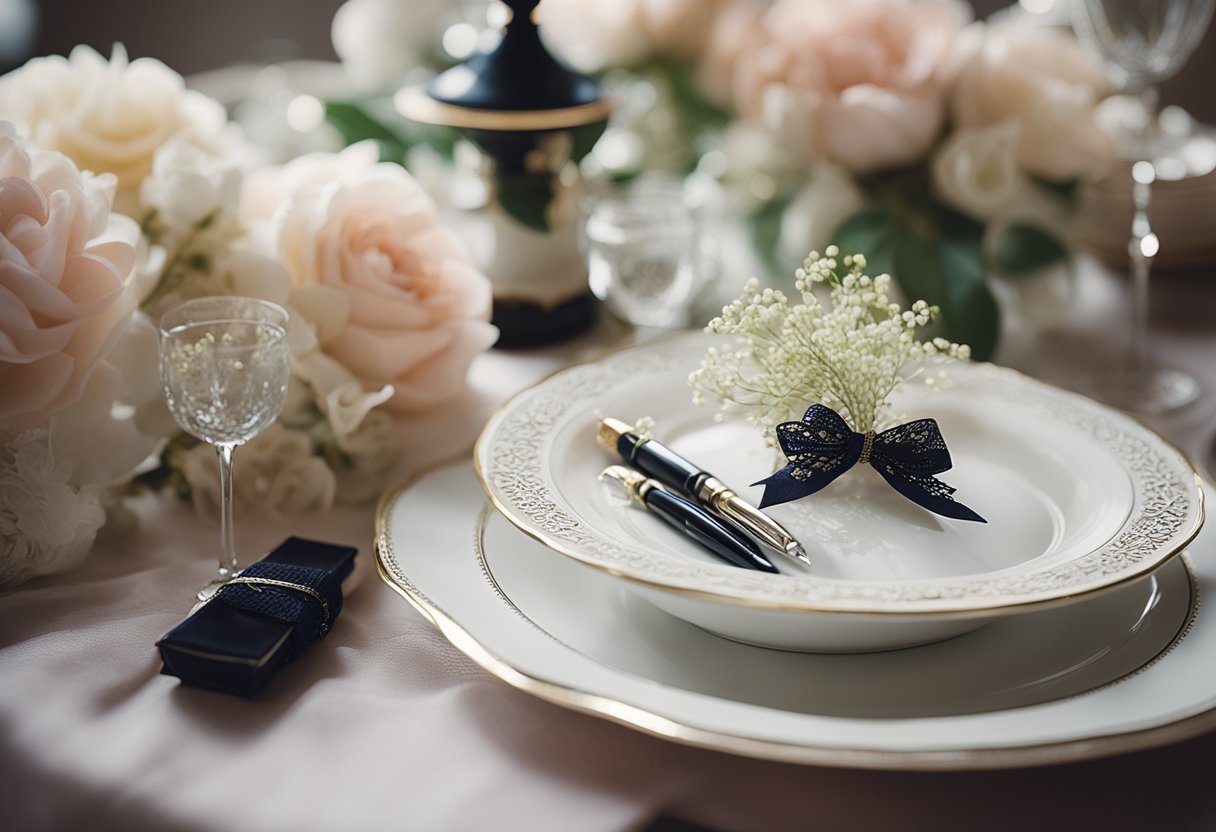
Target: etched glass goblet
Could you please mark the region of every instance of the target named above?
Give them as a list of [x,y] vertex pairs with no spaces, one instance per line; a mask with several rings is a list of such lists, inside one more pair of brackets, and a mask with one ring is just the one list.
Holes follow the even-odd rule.
[[1148,353],[1148,284],[1151,265],[1160,243],[1151,227],[1149,211],[1152,185],[1159,177],[1155,164],[1157,156],[1158,95],[1153,85],[1174,75],[1193,53],[1210,21],[1216,0],[1072,0],[1073,25],[1081,41],[1104,65],[1110,80],[1140,100],[1143,111],[1139,133],[1125,150],[1132,162],[1132,194],[1134,211],[1129,246],[1132,289],[1128,355],[1125,366],[1098,381],[1098,396],[1127,410],[1145,413],[1161,413],[1189,404],[1199,396],[1199,384],[1189,374],[1153,363]]
[[182,430],[214,446],[219,460],[221,504],[221,544],[217,576],[197,594],[204,601],[237,572],[232,515],[232,461],[235,448],[256,436],[274,421],[283,406],[289,381],[288,312],[273,303],[245,297],[215,297],[190,300],[162,316],[159,334],[160,372],[163,390],[170,411]]

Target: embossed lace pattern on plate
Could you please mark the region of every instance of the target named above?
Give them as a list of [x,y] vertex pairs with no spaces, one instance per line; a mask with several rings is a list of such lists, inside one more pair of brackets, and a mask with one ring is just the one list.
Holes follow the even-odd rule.
[[[1092,436],[1119,460],[1132,480],[1135,499],[1130,515],[1113,537],[1100,547],[1066,563],[999,574],[924,581],[858,582],[794,575],[777,582],[757,573],[723,573],[691,561],[655,557],[645,548],[609,538],[571,512],[560,496],[552,491],[545,473],[543,449],[567,416],[584,401],[661,374],[694,369],[707,344],[703,337],[678,337],[622,352],[560,373],[520,395],[503,409],[482,438],[478,451],[483,479],[508,518],[555,548],[607,570],[663,586],[767,604],[778,604],[906,611],[980,608],[1045,600],[1108,585],[1149,571],[1181,548],[1200,528],[1202,495],[1193,469],[1185,458],[1141,425],[1096,403],[992,365],[955,365],[946,370],[953,388],[996,401],[1016,400],[1020,405]],[[917,397],[920,385],[905,385],[900,391]]]

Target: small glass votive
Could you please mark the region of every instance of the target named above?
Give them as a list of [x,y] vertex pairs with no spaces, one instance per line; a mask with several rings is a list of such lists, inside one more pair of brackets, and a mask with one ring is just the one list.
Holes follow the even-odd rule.
[[614,315],[637,327],[664,330],[689,326],[693,303],[706,283],[703,273],[701,232],[699,218],[687,202],[680,187],[643,187],[603,197],[589,207],[582,240],[588,265],[588,280],[592,292]]

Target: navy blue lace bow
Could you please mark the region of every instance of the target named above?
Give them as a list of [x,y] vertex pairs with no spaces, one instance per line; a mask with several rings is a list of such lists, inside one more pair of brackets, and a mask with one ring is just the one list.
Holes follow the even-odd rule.
[[956,489],[940,481],[934,476],[952,468],[951,458],[935,419],[920,419],[877,433],[858,433],[850,429],[842,417],[829,407],[817,403],[807,410],[801,421],[781,423],[776,429],[779,446],[790,461],[783,469],[752,485],[765,484],[760,508],[792,501],[817,492],[858,463],[870,463],[897,492],[930,511],[955,519],[985,522],[984,518],[952,497]]

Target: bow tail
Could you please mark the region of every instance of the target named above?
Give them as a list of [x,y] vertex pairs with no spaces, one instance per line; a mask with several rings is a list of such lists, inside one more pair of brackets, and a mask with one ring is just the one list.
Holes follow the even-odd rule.
[[878,463],[873,465],[892,488],[913,502],[934,513],[955,519],[987,523],[986,519],[964,504],[956,500],[952,496],[956,489],[939,480],[935,476],[912,474],[887,464]]
[[828,485],[852,466],[855,460],[845,461],[829,471],[816,471],[808,476],[796,477],[793,472],[800,467],[798,462],[792,462],[768,477],[751,484],[765,486],[759,505],[762,509],[771,506],[793,501],[817,492]]

